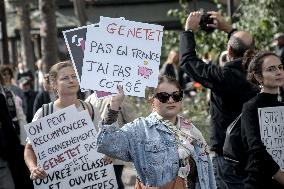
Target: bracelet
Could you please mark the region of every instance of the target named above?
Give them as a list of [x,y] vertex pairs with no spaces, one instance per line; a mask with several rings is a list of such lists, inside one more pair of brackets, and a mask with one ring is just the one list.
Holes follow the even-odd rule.
[[235,28],[233,28],[228,34],[228,39],[230,39],[231,35],[238,30]]

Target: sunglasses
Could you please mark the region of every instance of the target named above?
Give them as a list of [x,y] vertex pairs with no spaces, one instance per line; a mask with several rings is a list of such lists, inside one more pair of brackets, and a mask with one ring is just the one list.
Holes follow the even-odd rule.
[[161,103],[165,103],[168,102],[169,98],[172,97],[172,99],[176,102],[180,102],[183,98],[183,92],[181,91],[176,91],[170,94],[166,92],[164,92],[156,93],[154,96],[154,98],[157,98]]

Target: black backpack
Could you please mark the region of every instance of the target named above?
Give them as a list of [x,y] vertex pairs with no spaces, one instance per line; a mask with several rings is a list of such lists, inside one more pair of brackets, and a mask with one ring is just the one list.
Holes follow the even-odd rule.
[[235,167],[240,170],[244,170],[244,169],[246,162],[247,156],[244,145],[242,140],[241,131],[241,113],[228,127],[226,132],[226,136],[223,148],[223,155],[226,160],[230,162]]
[[[54,102],[51,102],[47,104],[43,104],[42,107],[42,117],[44,117],[54,112],[53,107]],[[85,102],[81,100],[80,101],[80,102],[84,110],[88,109],[88,111],[91,117],[92,121],[94,120],[95,115],[93,107],[90,102]]]

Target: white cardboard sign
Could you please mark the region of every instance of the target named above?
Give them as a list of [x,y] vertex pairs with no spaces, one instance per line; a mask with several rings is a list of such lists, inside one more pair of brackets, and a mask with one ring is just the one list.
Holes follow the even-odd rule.
[[[42,180],[38,180],[34,182],[35,187],[42,189],[53,187],[62,188],[81,188],[98,184],[108,184],[110,188],[116,188],[117,186],[112,165],[110,165],[103,160],[103,155],[97,152],[96,143],[97,132],[87,110],[79,112],[78,113],[74,105],[72,105],[40,119],[25,126],[26,131],[37,157],[38,163],[48,174],[48,177]],[[94,162],[101,166],[90,168],[84,168],[84,166],[92,165]]]
[[260,108],[258,110],[260,129],[261,139],[264,144],[266,147],[267,152],[270,154],[280,167],[283,172],[284,170],[284,109],[283,105],[278,107],[274,107]]
[[157,86],[157,80],[159,72],[160,57],[163,32],[163,27],[161,26],[124,20],[101,17],[100,23],[98,28],[87,28],[87,30],[82,73],[82,84],[83,88],[92,89],[109,92],[117,92],[117,85],[123,85],[126,94],[135,96],[144,97],[146,86],[155,87]]

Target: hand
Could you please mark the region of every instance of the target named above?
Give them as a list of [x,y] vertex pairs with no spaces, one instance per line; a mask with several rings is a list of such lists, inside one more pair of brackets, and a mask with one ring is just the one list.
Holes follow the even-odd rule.
[[185,31],[190,30],[194,31],[195,32],[199,29],[199,25],[201,17],[201,12],[197,11],[198,12],[191,12],[188,17],[186,21],[185,30]]
[[225,32],[228,33],[233,29],[231,24],[225,20],[223,16],[220,15],[220,13],[213,11],[209,11],[211,12],[206,12],[212,16],[209,17],[214,19],[214,20],[213,24],[208,24],[209,27],[215,28]]
[[105,155],[103,158],[107,163],[111,164],[112,163],[114,159],[110,157]]
[[31,172],[30,177],[31,180],[41,179],[45,179],[43,178],[47,177],[47,173],[41,168],[39,167],[35,167],[33,168],[32,168],[30,172]]
[[125,96],[122,86],[118,86],[118,93],[115,97],[114,95],[111,99],[110,106],[111,111],[112,110],[119,111],[119,109],[123,101]]

